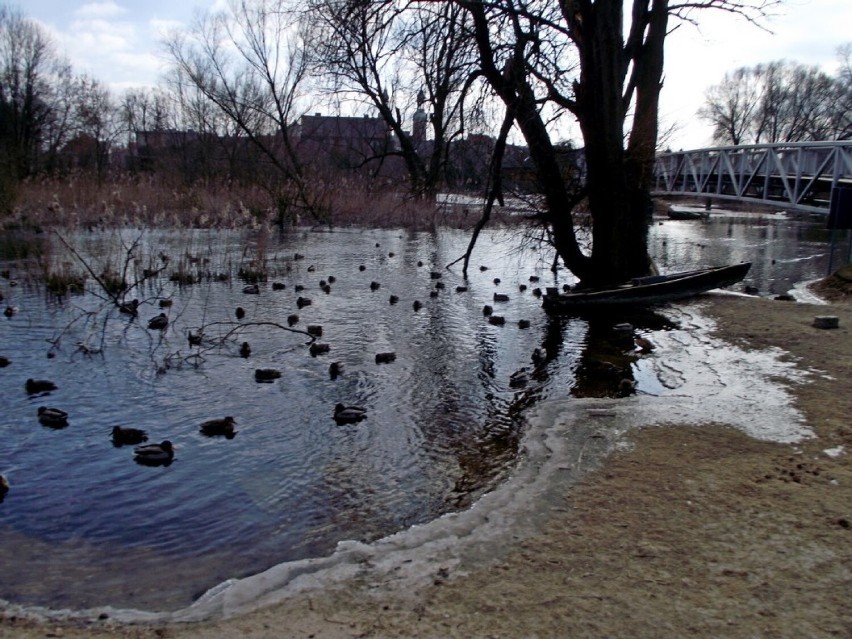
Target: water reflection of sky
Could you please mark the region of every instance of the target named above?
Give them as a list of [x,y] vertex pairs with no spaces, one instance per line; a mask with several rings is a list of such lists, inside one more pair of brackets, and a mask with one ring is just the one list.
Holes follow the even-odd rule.
[[[582,371],[614,366],[636,380],[639,393],[659,395],[664,385],[649,362],[597,344],[619,320],[631,320],[645,337],[672,329],[655,319],[608,317],[603,325],[578,318],[546,318],[530,289],[571,281],[564,273],[550,274],[550,255],[519,246],[517,233],[485,232],[471,263],[470,279],[462,280],[459,267],[443,268],[462,254],[469,238],[462,232],[343,231],[260,238],[213,232],[142,234],[128,231],[120,238],[126,247],[141,236],[136,253],[141,268],[156,265],[161,250],[178,262],[189,253],[213,272],[232,270],[265,245],[274,279],[287,285],[282,292],[263,284],[260,295],[243,295],[241,282],[207,281],[183,288],[163,279],[139,292],[143,304],[137,320],[101,311],[83,321],[83,311],[97,311],[101,302],[91,294],[56,303],[21,270],[18,288],[2,283],[4,294],[21,312],[0,324],[1,353],[14,363],[0,372],[2,385],[0,468],[14,487],[0,508],[3,566],[20,565],[0,574],[0,597],[24,603],[77,607],[104,604],[145,608],[179,607],[222,580],[253,573],[280,562],[329,553],[339,539],[372,540],[468,504],[502,476],[518,450],[525,411],[543,399],[567,397],[585,387]],[[754,263],[749,278],[763,291],[784,292],[797,280],[819,277],[826,251],[814,230],[783,219],[753,224],[715,219],[708,223],[665,221],[652,229],[651,248],[663,272],[750,259]],[[311,358],[304,336],[265,325],[249,327],[205,354],[201,366],[193,367],[186,332],[207,323],[209,339],[233,329],[235,306],[244,306],[248,320],[284,323],[290,313],[300,313],[298,328],[321,323],[331,353]],[[108,432],[115,423],[142,427],[156,440],[171,438],[179,452],[169,468],[144,468],[132,463],[130,450],[110,446]],[[72,237],[73,246],[100,266],[122,259],[114,233]],[[229,414],[237,417],[238,435],[231,441],[204,438],[196,431],[200,421]],[[370,417],[360,425],[340,427],[330,417],[336,401],[366,405]],[[54,430],[38,426],[34,411],[41,404],[57,405],[72,413],[68,429]],[[144,324],[159,311],[157,297],[172,298],[171,325],[163,334],[147,331]],[[60,389],[44,398],[28,398],[22,388],[26,377],[54,379]],[[256,384],[252,372],[259,367],[279,368],[283,376],[273,384]],[[79,319],[62,338],[54,359],[47,359],[48,343],[72,317]],[[532,372],[527,388],[510,388],[510,376],[524,366]],[[481,311],[486,303],[507,319],[504,326],[491,325]],[[398,353],[393,365],[376,365],[374,355],[385,350]],[[297,283],[314,302],[300,311],[295,306]],[[329,361],[343,361],[345,374],[335,381],[328,377]],[[81,340],[104,351],[87,357],[74,346]],[[431,271],[440,272],[445,288],[434,298]],[[536,347],[544,351],[544,365],[534,369],[530,356]],[[332,293],[324,294],[317,283],[333,274]],[[237,354],[241,341],[252,343],[248,361]],[[509,293],[509,302],[493,302],[494,291]],[[175,578],[161,583],[164,563]],[[415,298],[425,305],[418,313],[411,308]],[[518,328],[518,319],[529,319],[530,328]],[[52,260],[65,261],[54,245]]]
[[785,294],[798,282],[820,278],[826,275],[829,255],[828,234],[823,221],[815,220],[807,222],[794,220],[780,215],[754,216],[715,214],[707,221],[660,220],[651,228],[650,241],[651,253],[662,272],[672,272],[691,268],[695,265],[706,266],[749,261],[753,264],[745,282],[756,287],[763,294]]

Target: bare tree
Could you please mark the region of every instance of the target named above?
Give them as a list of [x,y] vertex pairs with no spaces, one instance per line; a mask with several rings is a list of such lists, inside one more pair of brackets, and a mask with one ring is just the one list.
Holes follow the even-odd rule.
[[[707,0],[699,3],[678,3],[667,0],[595,0],[566,0],[562,2],[498,0],[489,3],[459,0],[472,16],[482,72],[502,101],[514,112],[516,124],[526,140],[542,188],[546,206],[542,218],[550,229],[555,249],[568,268],[587,284],[613,283],[648,273],[651,267],[647,252],[647,233],[651,209],[650,190],[658,133],[658,105],[663,76],[665,39],[670,30],[669,17],[693,22],[692,10],[712,7],[756,19],[772,1]],[[582,249],[570,214],[580,198],[566,187],[547,121],[554,112],[569,112],[577,121],[585,143],[585,192],[592,221],[592,248],[589,256]]]
[[739,68],[732,75],[727,74],[721,83],[708,90],[705,103],[698,115],[714,126],[714,141],[719,144],[769,143],[832,139],[842,135],[844,117],[849,118],[849,104],[842,99],[848,85],[842,77],[832,78],[818,68],[784,61],[778,61],[749,68]]
[[433,197],[445,175],[451,142],[462,135],[465,125],[464,112],[466,89],[473,73],[473,44],[464,21],[466,13],[453,2],[401,4],[392,0],[365,2],[357,0],[313,0],[308,11],[310,19],[317,29],[319,45],[313,51],[314,73],[323,79],[325,88],[339,99],[362,103],[377,111],[392,133],[398,144],[398,153],[404,160],[412,193],[417,196]]
[[292,215],[291,205],[316,215],[318,204],[313,198],[304,171],[292,146],[289,131],[298,118],[297,107],[301,98],[301,88],[307,74],[306,35],[282,0],[229,0],[226,11],[200,16],[191,30],[175,34],[165,43],[175,67],[175,78],[195,89],[209,101],[232,123],[237,134],[256,149],[265,160],[269,179],[268,183],[281,219]]
[[0,128],[0,144],[7,174],[22,179],[39,169],[46,143],[58,146],[67,134],[62,115],[68,112],[55,108],[56,90],[62,78],[68,79],[70,71],[67,63],[57,55],[50,39],[41,27],[19,12],[0,5],[0,113],[2,117]]
[[99,81],[84,75],[79,77],[76,83],[76,96],[73,113],[76,134],[78,140],[84,140],[91,149],[91,163],[99,179],[103,178],[108,168],[110,151],[119,137],[122,129],[119,112],[108,89]]
[[737,145],[745,143],[749,138],[751,129],[760,100],[760,93],[752,73],[747,68],[741,68],[725,75],[721,83],[708,89],[706,95],[706,104],[698,112],[699,117],[713,125],[713,141],[719,145],[731,144]]
[[833,138],[840,140],[852,139],[852,42],[839,47],[837,52],[840,62],[835,83],[835,93],[834,102],[837,106],[832,115],[832,122]]

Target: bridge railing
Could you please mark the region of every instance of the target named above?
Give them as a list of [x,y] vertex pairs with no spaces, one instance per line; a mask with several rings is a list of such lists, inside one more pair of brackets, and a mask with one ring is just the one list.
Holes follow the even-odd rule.
[[654,195],[708,196],[719,199],[750,201],[769,203],[796,210],[827,213],[833,186],[852,186],[852,141],[827,141],[823,142],[788,143],[716,147],[659,154],[656,158]]

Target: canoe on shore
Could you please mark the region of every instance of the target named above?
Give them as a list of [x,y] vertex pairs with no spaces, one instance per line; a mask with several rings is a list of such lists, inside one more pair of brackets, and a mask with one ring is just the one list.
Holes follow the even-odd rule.
[[620,305],[630,305],[639,306],[656,304],[698,295],[713,289],[732,285],[742,280],[749,271],[751,262],[744,262],[739,264],[688,271],[664,275],[654,275],[635,279],[623,285],[607,289],[577,290],[565,293],[559,293],[554,289],[549,289],[542,299],[544,310],[554,313]]

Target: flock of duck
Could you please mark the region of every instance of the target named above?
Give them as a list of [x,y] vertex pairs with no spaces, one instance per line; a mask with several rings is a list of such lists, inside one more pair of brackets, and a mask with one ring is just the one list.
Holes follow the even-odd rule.
[[[114,447],[133,446],[133,459],[141,465],[169,465],[175,457],[175,447],[169,439],[156,443],[148,443],[148,433],[142,429],[116,425],[109,432]],[[205,436],[232,439],[236,434],[234,417],[228,416],[218,419],[211,419],[200,424],[199,432]],[[36,410],[39,423],[50,428],[61,429],[69,426],[69,414],[64,410],[49,406],[41,406]],[[355,424],[367,418],[367,411],[364,407],[337,403],[331,416],[337,424]],[[26,379],[25,388],[28,395],[48,395],[57,389],[57,385],[48,379]],[[308,350],[314,356],[329,352],[330,346],[315,340],[322,335],[322,326],[308,325],[307,332],[314,339]],[[147,321],[147,329],[154,331],[165,331],[169,326],[169,317],[166,312],[161,312]],[[270,368],[257,368],[255,372],[255,381],[262,383],[272,382],[281,377],[280,371]],[[432,271],[429,278],[437,283],[428,295],[434,299],[445,287],[441,273]],[[491,324],[504,325],[505,317],[494,314],[492,305],[484,305],[482,312]],[[119,312],[135,316],[139,314],[139,300],[132,300],[119,305]],[[380,352],[375,355],[375,364],[389,364],[396,360],[395,352]],[[343,371],[343,363],[335,361],[329,365],[329,376],[335,380]],[[327,295],[336,281],[333,275],[319,282],[320,289]],[[188,340],[191,347],[202,344],[203,335],[200,330],[196,333],[188,332]],[[261,293],[258,284],[247,284],[241,291],[248,296]],[[8,492],[10,485],[5,476],[0,475],[0,500]],[[252,354],[249,342],[242,342],[238,353],[246,359]],[[312,304],[312,299],[300,295],[296,301],[297,307],[301,309]],[[502,293],[494,293],[494,302],[507,302],[510,296]],[[290,314],[287,319],[289,327],[300,322],[299,314]],[[241,321],[246,317],[245,308],[236,307],[235,317]],[[413,312],[419,312],[425,304],[416,298],[412,303]],[[391,293],[387,300],[392,305],[399,303],[400,297]],[[378,281],[372,281],[369,285],[371,291],[377,291],[382,287]],[[522,385],[522,380],[512,377],[511,386],[516,388]],[[168,310],[171,300],[160,300],[160,308]],[[519,328],[529,328],[529,320],[518,320]],[[283,283],[273,282],[273,291],[286,288]],[[6,357],[0,357],[0,365],[7,366],[10,362]],[[467,286],[456,286],[456,292],[466,292]],[[540,298],[542,292],[536,288],[532,294]],[[295,290],[300,293],[304,290],[304,286],[296,285]],[[530,276],[530,282],[538,282],[537,276]],[[520,292],[526,291],[527,286],[521,283]],[[295,260],[305,258],[297,252]],[[367,268],[362,264],[358,269],[363,272]],[[494,284],[499,285],[501,280],[495,277]],[[418,267],[422,267],[424,262],[417,262]],[[488,267],[482,266],[480,270],[485,271]],[[314,267],[306,269],[312,273]]]
[[[134,458],[136,462],[145,465],[162,465],[170,463],[174,459],[175,448],[169,440],[146,444],[149,438],[147,432],[141,429],[116,425],[110,431],[112,443],[117,447],[134,444]],[[222,436],[231,440],[236,434],[234,417],[227,416],[220,419],[213,419],[200,423],[199,432],[209,437]],[[44,426],[55,429],[62,429],[69,425],[69,413],[56,407],[40,406],[37,410],[38,421]],[[49,380],[38,380],[30,378],[24,383],[27,394],[44,396],[57,389],[57,385]],[[8,480],[5,487],[8,491]]]

